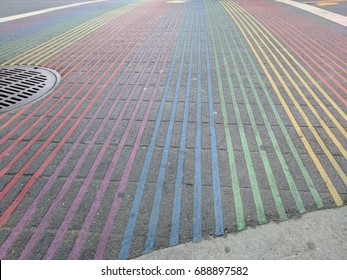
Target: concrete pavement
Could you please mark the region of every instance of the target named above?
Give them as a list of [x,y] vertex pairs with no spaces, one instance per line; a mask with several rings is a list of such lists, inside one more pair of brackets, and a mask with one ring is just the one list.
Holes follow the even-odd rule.
[[141,256],[136,260],[347,260],[347,208],[345,206],[340,208],[313,212],[306,214],[300,218],[278,223],[273,222],[268,224],[247,229],[239,233],[226,235],[225,237],[215,238],[211,237],[202,241],[201,243],[190,243],[179,245],[175,247],[158,250],[146,255]]

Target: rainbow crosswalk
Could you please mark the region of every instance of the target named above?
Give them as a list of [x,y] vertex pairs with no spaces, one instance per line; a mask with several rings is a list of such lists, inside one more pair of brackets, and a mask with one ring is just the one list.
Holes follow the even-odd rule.
[[198,242],[209,235],[219,236],[271,221],[283,221],[310,211],[345,205],[347,196],[347,173],[346,28],[304,14],[273,1],[221,0],[149,1],[105,1],[57,11],[54,18],[42,15],[0,24],[0,31],[10,35],[1,39],[0,63],[4,65],[39,65],[57,70],[62,77],[60,86],[53,94],[27,107],[0,116],[1,131],[0,204],[1,259],[127,259],[161,248],[191,241]]

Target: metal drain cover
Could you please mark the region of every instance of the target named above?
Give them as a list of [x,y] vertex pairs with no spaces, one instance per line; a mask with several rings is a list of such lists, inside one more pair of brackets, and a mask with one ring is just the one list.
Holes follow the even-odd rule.
[[54,88],[57,87],[60,82],[60,76],[56,71],[42,67],[34,66],[10,65],[12,66],[0,66],[0,113],[11,111],[17,109],[40,99],[53,91]]

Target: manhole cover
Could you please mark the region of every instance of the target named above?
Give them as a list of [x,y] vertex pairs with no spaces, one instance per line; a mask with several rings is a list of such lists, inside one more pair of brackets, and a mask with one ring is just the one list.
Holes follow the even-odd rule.
[[0,113],[6,112],[23,107],[23,106],[38,100],[48,94],[52,92],[55,87],[60,83],[60,76],[56,71],[42,67],[34,66],[19,66],[13,65],[11,66],[0,66]]

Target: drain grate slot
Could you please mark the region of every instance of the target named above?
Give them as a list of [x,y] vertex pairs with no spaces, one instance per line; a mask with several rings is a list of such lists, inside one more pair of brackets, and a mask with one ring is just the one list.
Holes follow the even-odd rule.
[[7,112],[21,107],[38,100],[54,90],[60,82],[60,76],[56,71],[42,67],[30,66],[16,66],[0,66],[0,113]]

